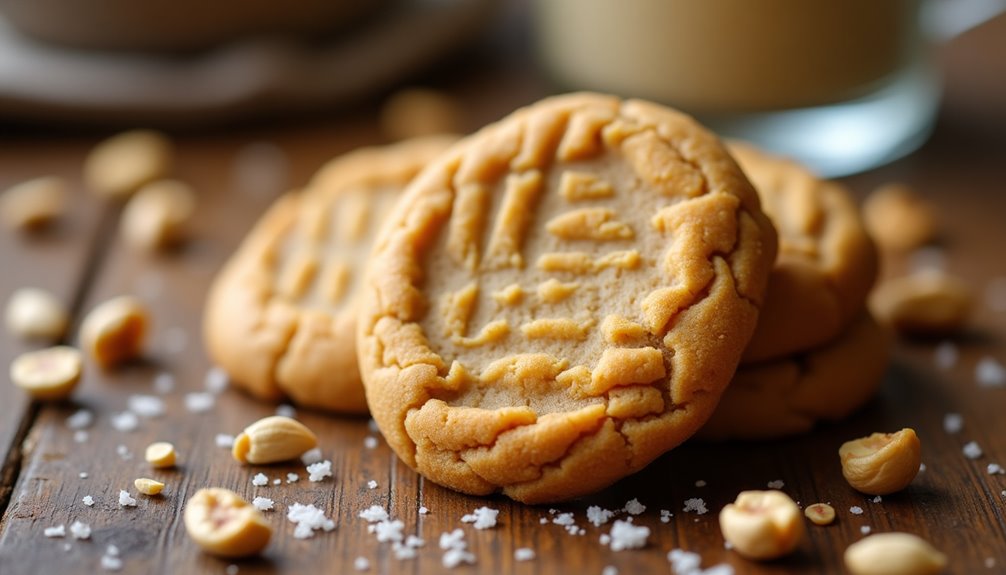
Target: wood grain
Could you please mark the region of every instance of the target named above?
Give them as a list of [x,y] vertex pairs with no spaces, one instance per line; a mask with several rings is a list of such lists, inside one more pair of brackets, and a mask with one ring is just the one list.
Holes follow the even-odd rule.
[[[669,572],[666,551],[677,547],[701,553],[704,567],[726,561],[742,574],[843,573],[842,552],[868,527],[874,532],[901,530],[919,534],[950,555],[949,573],[1006,572],[1006,476],[986,473],[987,463],[1006,464],[1006,388],[982,388],[975,383],[974,366],[985,355],[1006,363],[1006,312],[991,310],[980,296],[971,329],[957,340],[962,355],[954,368],[942,372],[933,362],[934,341],[901,341],[879,396],[849,421],[823,426],[803,437],[763,443],[685,444],[637,474],[594,496],[551,507],[523,506],[501,498],[466,497],[427,482],[399,462],[383,442],[368,450],[363,440],[372,434],[365,418],[337,418],[302,410],[298,416],[319,435],[325,457],[332,460],[336,477],[309,483],[302,464],[244,468],[213,442],[217,433],[236,434],[248,423],[276,410],[231,389],[222,393],[209,413],[188,413],[184,394],[203,390],[208,364],[199,335],[203,298],[214,273],[268,203],[286,184],[301,185],[324,160],[346,149],[379,141],[373,110],[305,126],[271,126],[222,135],[207,134],[181,137],[178,176],[200,191],[200,209],[192,241],[179,251],[156,257],[141,255],[118,241],[111,212],[82,196],[67,229],[39,243],[2,242],[1,261],[19,271],[0,275],[2,294],[27,283],[43,284],[84,309],[119,293],[134,293],[150,301],[155,327],[147,359],[106,374],[90,366],[72,404],[43,406],[36,415],[8,385],[0,389],[0,445],[5,450],[25,417],[33,417],[25,444],[3,455],[17,482],[0,485],[15,491],[0,525],[0,574],[96,572],[107,544],[121,548],[125,573],[225,573],[231,563],[203,555],[186,536],[180,517],[185,500],[201,486],[227,486],[250,498],[261,495],[275,499],[277,510],[267,513],[276,535],[263,558],[236,563],[240,573],[352,572],[356,557],[368,558],[371,573],[442,573],[439,534],[461,527],[478,563],[458,568],[457,573],[599,573],[610,564],[622,573]],[[846,180],[860,197],[885,181],[906,181],[940,207],[947,269],[968,279],[979,294],[995,278],[1006,277],[1006,177],[1006,133],[975,135],[946,116],[929,143],[918,153],[884,168]],[[776,480],[800,503],[829,502],[838,510],[838,521],[830,527],[808,526],[808,537],[792,557],[764,564],[749,563],[723,547],[716,515],[742,489],[759,489]],[[907,490],[877,502],[850,489],[841,477],[837,448],[849,438],[913,426],[921,438],[926,469]],[[26,146],[20,140],[0,145],[0,177],[7,181],[44,173],[77,174],[79,160],[95,139],[51,139]],[[472,76],[452,89],[473,106],[472,125],[489,120],[541,93],[534,81],[505,70]],[[590,504],[616,510],[634,497],[648,508],[634,521],[653,530],[645,550],[613,552],[597,542],[611,526],[593,527],[584,516]],[[416,559],[398,561],[387,543],[378,543],[357,513],[370,505],[381,505],[427,542]],[[164,396],[168,411],[164,418],[144,419],[134,433],[113,430],[109,417],[124,410],[130,394],[153,394],[152,380],[161,371],[174,375],[177,389]],[[297,541],[284,513],[293,502],[316,504],[337,521],[336,531]],[[966,38],[964,56],[949,51],[948,60],[989,57],[1002,52],[1006,18]],[[181,454],[178,470],[152,471],[141,461],[143,448],[154,439],[174,441]],[[98,418],[87,443],[77,444],[63,420],[78,407],[92,408]],[[42,529],[80,519],[95,529],[89,541],[44,538]],[[460,523],[461,516],[483,505],[501,510],[497,527],[482,532]],[[131,481],[140,475],[161,478],[169,485],[163,497],[137,496]],[[298,483],[256,488],[249,480],[259,470],[276,479],[298,472]],[[586,534],[571,535],[553,519],[569,511]],[[948,435],[942,421],[948,411],[964,415],[962,432]],[[710,511],[704,515],[682,512],[685,499],[702,497]],[[986,452],[978,461],[964,458],[961,447],[975,440]],[[135,509],[117,505],[118,489],[128,489],[140,502]],[[906,259],[887,259],[884,273],[899,274],[910,266]],[[0,335],[0,355],[5,361],[22,348]],[[513,551],[524,546],[536,550],[536,560],[517,563]],[[1000,102],[1006,98],[1006,81],[994,85]],[[98,500],[92,509],[80,504],[86,494]],[[668,524],[659,521],[662,508],[674,513]],[[120,444],[133,455],[128,461],[116,452]],[[92,244],[108,248],[89,257]],[[989,116],[1004,117],[1003,109],[989,110]]]

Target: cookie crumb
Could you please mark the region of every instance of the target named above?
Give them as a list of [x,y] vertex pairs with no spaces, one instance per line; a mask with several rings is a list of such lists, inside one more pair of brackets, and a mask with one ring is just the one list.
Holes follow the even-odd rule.
[[945,370],[949,370],[956,366],[959,359],[959,351],[957,346],[951,341],[944,341],[937,345],[934,351],[934,361],[938,368]]
[[851,506],[849,510],[852,514],[856,515],[860,515],[864,513],[863,509],[861,507],[857,506]]
[[952,434],[960,432],[963,428],[963,418],[960,414],[954,413],[948,413],[944,416],[943,425],[945,432]]
[[646,508],[646,506],[642,504],[635,497],[627,502],[622,510],[631,515],[638,515],[644,512]]
[[514,559],[519,562],[535,560],[536,554],[534,550],[530,548],[519,548],[514,551]]
[[636,549],[645,547],[650,533],[650,528],[643,526],[638,526],[633,524],[631,518],[625,521],[617,520],[613,523],[610,533],[611,540],[610,547],[612,551],[619,551],[629,549]]
[[495,527],[497,523],[498,510],[485,507],[476,508],[473,513],[464,515],[460,520],[464,523],[472,523],[474,528],[481,530]]
[[971,441],[963,446],[962,451],[965,457],[973,460],[982,457],[983,451],[979,445],[975,441]]
[[984,387],[1002,387],[1006,386],[1006,368],[999,361],[994,358],[989,356],[985,356],[978,361],[975,368],[975,379],[979,386]]
[[685,512],[693,512],[699,515],[703,515],[709,511],[703,498],[690,498],[685,500],[683,510]]

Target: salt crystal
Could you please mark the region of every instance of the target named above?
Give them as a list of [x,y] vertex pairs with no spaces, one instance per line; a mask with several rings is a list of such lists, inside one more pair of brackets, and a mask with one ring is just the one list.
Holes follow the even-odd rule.
[[137,504],[137,500],[130,496],[129,492],[125,490],[120,490],[118,500],[119,505],[123,507],[135,507]]
[[563,526],[569,526],[575,523],[574,513],[561,513],[554,518],[552,522],[555,524]]
[[959,352],[958,347],[952,342],[948,341],[944,341],[937,345],[934,351],[934,362],[940,369],[947,370],[952,369],[957,363],[959,359]]
[[920,463],[919,472],[923,472],[926,471],[927,468],[925,463]]
[[420,508],[419,506],[418,513],[421,515],[425,515],[430,513],[429,509],[425,506],[421,506]]
[[648,527],[635,525],[629,521],[616,520],[613,524],[610,533],[611,541],[610,546],[613,551],[619,551],[627,549],[636,549],[644,547],[650,534],[650,530]]
[[519,548],[514,551],[514,559],[519,562],[526,561],[530,561],[535,559],[536,555],[535,551],[530,548]]
[[707,513],[708,511],[705,501],[701,498],[690,498],[685,500],[684,504],[683,511],[688,512],[693,512],[699,515]]
[[599,526],[605,524],[614,516],[614,512],[597,506],[589,506],[586,511],[588,521],[595,526]]
[[998,361],[994,358],[987,356],[979,360],[975,368],[975,378],[978,384],[983,387],[1001,387],[1006,386],[1006,368]]
[[239,569],[238,565],[234,564],[232,564],[227,566],[225,570],[225,574],[228,575],[236,575],[239,573]]
[[370,562],[367,558],[360,556],[362,557],[357,557],[354,561],[354,569],[357,571],[364,571],[368,570],[370,566]]
[[364,440],[364,444],[365,448],[370,449],[375,449],[378,445],[378,441],[375,437],[371,436],[367,436]]
[[865,526],[865,525],[860,527],[860,532],[864,535],[868,535],[871,531],[871,527],[869,526]]
[[415,535],[408,535],[405,541],[405,545],[412,548],[416,548],[425,546],[425,540]]
[[74,434],[73,438],[76,443],[81,444],[86,443],[89,439],[89,433],[84,430],[76,430]]
[[599,542],[601,545],[606,546],[610,543],[611,539],[610,535],[606,533],[602,533],[599,537]]
[[121,570],[123,566],[123,562],[120,558],[113,556],[105,555],[101,557],[100,563],[102,568],[107,571],[117,571]]
[[288,404],[282,404],[276,407],[276,415],[291,418],[296,418],[297,414],[296,409],[292,406]]
[[69,530],[73,538],[79,540],[86,540],[90,538],[92,531],[90,525],[75,520],[70,526]]
[[445,568],[454,568],[463,563],[471,564],[475,564],[476,560],[475,556],[471,553],[462,549],[449,549],[444,554],[442,558],[442,563]]
[[960,432],[963,428],[964,419],[959,413],[948,413],[944,415],[943,426],[945,432],[952,434]]
[[66,533],[64,524],[57,525],[59,526],[45,528],[43,532],[45,537],[50,538],[60,538],[64,537]]
[[323,511],[312,505],[304,505],[299,503],[295,503],[288,508],[287,519],[296,525],[294,532],[294,538],[301,539],[312,538],[316,530],[332,531],[335,527],[334,521],[326,517]]
[[161,398],[151,395],[132,395],[127,399],[127,404],[130,411],[140,416],[150,418],[154,418],[162,416],[166,411],[164,402]]
[[275,486],[281,485],[282,484],[282,480],[279,478],[275,478],[274,480],[273,478],[272,484]]
[[323,457],[322,453],[320,449],[316,447],[304,453],[301,457],[301,461],[306,465],[308,465],[322,461]]
[[300,479],[299,475],[296,473],[287,473],[286,477],[286,481],[288,484],[295,483]]
[[983,456],[983,451],[979,445],[975,441],[971,441],[964,445],[962,449],[963,455],[969,459],[977,459]]
[[439,547],[442,549],[464,549],[468,546],[464,539],[464,532],[460,529],[456,529],[450,532],[445,532],[440,535],[439,542]]
[[638,515],[644,512],[646,508],[646,506],[642,504],[635,497],[627,502],[623,508],[623,510],[631,515]]
[[94,421],[94,413],[87,409],[79,409],[65,420],[66,425],[69,429],[76,430],[86,429],[92,425]]
[[416,549],[408,546],[400,542],[392,542],[392,550],[394,557],[398,560],[404,560],[413,559],[418,556]]
[[660,509],[660,521],[663,523],[669,523],[671,518],[674,515],[670,511],[665,509]]
[[212,393],[206,392],[190,392],[185,395],[185,405],[187,410],[192,413],[202,413],[211,410],[215,404],[215,397]]
[[96,503],[95,502],[92,496],[89,495],[82,498],[82,503],[86,506],[90,507],[94,505]]
[[985,559],[984,563],[986,568],[990,569],[994,568],[996,564],[996,561],[994,557],[989,557]]
[[376,480],[369,480],[367,484],[368,488],[372,490],[372,489],[376,489],[378,486],[378,484]]
[[252,504],[255,508],[261,511],[269,511],[274,509],[274,501],[271,499],[259,496],[258,496],[253,499]]
[[695,482],[695,486],[698,487],[705,487],[707,484],[708,483],[704,480],[698,480]]
[[88,478],[88,474],[89,473],[81,471],[83,472],[79,472],[78,476],[82,479],[86,479]]
[[233,435],[218,433],[215,437],[215,443],[217,447],[229,449],[233,447],[235,439]]
[[481,530],[488,529],[496,526],[499,510],[493,509],[486,507],[476,508],[473,513],[464,515],[460,520],[464,523],[472,523],[474,528]]
[[119,456],[122,460],[127,461],[131,460],[133,456],[129,450],[127,446],[121,444],[117,446],[116,451]]
[[666,557],[671,564],[671,568],[673,573],[684,575],[691,575],[700,572],[701,558],[698,554],[678,549],[672,549]]
[[858,506],[853,506],[849,509],[852,514],[856,515],[860,515],[864,512],[862,508]]
[[615,566],[609,565],[602,568],[602,575],[618,575],[619,571]]
[[221,367],[214,366],[207,371],[204,377],[204,388],[210,393],[214,395],[218,395],[227,389],[230,383],[228,374]]
[[1006,310],[1006,276],[995,278],[989,282],[986,287],[985,294],[986,303],[991,310],[1001,312]]
[[374,505],[358,513],[358,516],[370,523],[374,523],[386,520],[390,517],[388,513],[382,506]]
[[876,495],[871,501],[874,503],[880,503],[882,502],[882,498],[880,495]]
[[1000,475],[1006,473],[1003,468],[1003,467],[998,464],[994,463],[988,463],[986,470],[989,475],[994,475],[998,474]]
[[333,475],[331,461],[326,460],[320,462],[314,463],[307,466],[306,469],[309,475],[308,478],[310,482],[319,482],[323,480],[327,477],[332,477]]
[[384,520],[377,523],[373,526],[373,530],[379,542],[402,541],[404,537],[403,533],[404,527],[404,523],[400,520]]
[[261,473],[257,473],[251,480],[252,484],[256,486],[264,486],[268,485],[268,477]]
[[369,421],[368,419],[368,428],[371,432],[376,433],[380,433],[379,427],[374,419],[370,419]]
[[127,432],[131,432],[138,428],[139,424],[139,420],[136,414],[127,411],[117,414],[113,414],[110,419],[111,426],[118,431]]
[[120,551],[118,547],[113,544],[109,544],[106,549],[106,555],[113,557],[117,557],[120,555]]
[[768,482],[767,485],[768,488],[778,490],[784,488],[785,484],[783,480],[774,480]]
[[153,381],[153,388],[156,393],[163,395],[171,393],[175,387],[175,379],[173,375],[167,372],[160,372],[155,377]]

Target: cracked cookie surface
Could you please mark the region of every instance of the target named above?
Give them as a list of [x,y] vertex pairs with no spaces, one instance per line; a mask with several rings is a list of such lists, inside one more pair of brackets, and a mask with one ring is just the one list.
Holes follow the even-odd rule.
[[355,339],[356,303],[362,281],[364,263],[379,224],[407,183],[425,164],[455,141],[452,137],[431,137],[380,148],[367,148],[336,158],[321,168],[304,191],[284,195],[269,208],[219,274],[210,290],[204,314],[204,337],[212,359],[228,373],[236,385],[263,399],[275,400],[291,399],[298,404],[340,412],[367,413],[367,407],[356,361]]
[[414,180],[382,228],[369,264],[357,336],[360,363],[371,411],[390,445],[405,462],[434,482],[471,494],[502,493],[524,502],[560,501],[598,490],[639,469],[693,434],[711,414],[752,333],[775,252],[775,231],[760,209],[757,194],[715,137],[686,116],[657,105],[592,94],[575,94],[543,100],[477,132],[438,158]]
[[861,315],[868,294],[877,276],[878,264],[875,247],[866,230],[856,205],[845,188],[837,183],[820,179],[796,162],[769,154],[743,142],[730,142],[727,147],[757,189],[764,211],[771,219],[779,234],[779,254],[771,275],[757,328],[742,358],[744,364],[781,358],[826,344],[836,339]]
[[697,438],[709,440],[743,439],[748,440],[774,439],[809,432],[818,421],[838,421],[845,418],[872,398],[881,383],[887,368],[892,341],[889,333],[879,325],[868,312],[863,312],[857,321],[836,340],[823,347],[786,358],[753,365],[741,365],[711,418],[697,434]]

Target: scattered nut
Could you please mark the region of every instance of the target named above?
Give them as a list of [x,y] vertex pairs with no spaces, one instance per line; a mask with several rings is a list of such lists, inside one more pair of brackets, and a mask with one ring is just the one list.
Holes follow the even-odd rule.
[[104,302],[95,307],[85,318],[80,329],[80,341],[82,346],[102,368],[108,368],[139,355],[143,347],[149,323],[149,314],[144,304],[132,296],[120,296]]
[[144,184],[165,177],[170,170],[173,159],[173,150],[171,142],[165,135],[154,131],[138,130],[119,134],[100,143],[89,153],[84,166],[84,178],[89,188],[100,196],[118,199],[128,197]]
[[907,251],[923,245],[936,237],[938,228],[935,209],[920,197],[907,185],[896,183],[880,186],[867,198],[863,206],[864,223],[870,233],[882,248],[895,251]]
[[901,490],[911,483],[918,472],[921,461],[921,447],[920,442],[914,430],[909,427],[895,433],[875,433],[869,436],[844,443],[839,450],[843,474],[850,486],[863,493],[871,495],[885,495]]
[[174,447],[171,443],[165,442],[155,442],[147,447],[145,453],[145,459],[153,468],[169,468],[175,466],[177,454]]
[[189,185],[173,180],[162,180],[145,185],[129,201],[124,210],[120,230],[125,241],[133,246],[151,251],[164,248],[177,242],[182,238],[185,225],[195,212],[196,196]]
[[261,512],[232,491],[221,488],[205,488],[198,491],[188,502],[184,511],[184,522],[189,536],[206,552],[223,557],[235,558],[255,555],[262,551],[270,540],[272,531]]
[[871,309],[876,315],[899,331],[908,334],[933,335],[945,335],[953,333],[965,325],[972,306],[973,297],[967,283],[960,279],[937,272],[930,271],[889,280],[879,285],[871,298]]
[[380,125],[386,137],[393,141],[438,134],[458,133],[463,125],[460,116],[460,105],[445,93],[429,89],[412,88],[402,90],[392,95],[384,104],[380,114]]
[[64,346],[59,346],[25,353],[16,358],[10,366],[10,376],[13,383],[24,390],[35,399],[44,400],[58,400],[67,398],[72,392],[81,377],[82,369],[82,354],[75,348]]
[[804,533],[804,526],[798,506],[785,493],[775,490],[766,491],[744,491],[739,494],[734,503],[725,506],[719,516],[720,526],[724,539],[731,544],[736,551],[746,558],[760,560],[777,558],[792,552],[800,542]]
[[238,462],[256,464],[267,464],[294,459],[317,446],[317,437],[303,424],[291,418],[283,416],[270,416],[257,421],[249,426],[235,438],[232,450],[233,456]]
[[835,518],[835,510],[831,505],[823,503],[816,503],[805,508],[804,513],[807,518],[814,524],[822,526],[831,524]]
[[13,186],[0,195],[0,217],[10,228],[27,230],[40,227],[59,217],[66,211],[66,184],[63,179],[55,176],[47,176],[30,180]]
[[933,575],[943,571],[947,563],[947,557],[924,540],[912,534],[895,532],[871,535],[849,546],[844,553],[844,561],[848,570],[855,575]]
[[139,492],[148,496],[152,496],[160,494],[165,486],[164,483],[148,478],[139,478],[134,481],[134,485]]
[[20,288],[13,293],[7,303],[5,314],[5,319],[8,330],[19,337],[24,338],[35,338],[51,341],[55,341],[61,338],[65,332],[69,319],[66,309],[58,299],[47,291],[35,288]]

